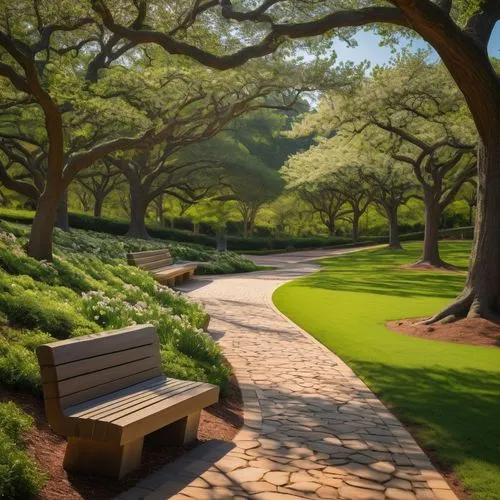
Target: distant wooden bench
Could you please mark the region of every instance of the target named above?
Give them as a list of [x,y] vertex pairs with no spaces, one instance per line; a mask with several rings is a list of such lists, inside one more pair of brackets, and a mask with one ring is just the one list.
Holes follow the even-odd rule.
[[169,286],[173,286],[181,284],[186,280],[192,277],[198,265],[190,262],[174,264],[169,249],[162,249],[157,250],[129,253],[127,255],[128,264],[136,266],[152,273],[155,278],[161,283]]
[[166,445],[188,443],[196,438],[201,409],[217,402],[219,393],[218,387],[205,383],[178,380],[166,377],[163,373],[160,358],[158,336],[151,325],[140,325],[119,330],[75,338],[39,346],[36,352],[40,366],[47,419],[54,431],[69,438],[64,461],[64,468],[71,471],[100,474],[119,478],[140,465],[144,436],[159,430],[157,439],[164,439]]

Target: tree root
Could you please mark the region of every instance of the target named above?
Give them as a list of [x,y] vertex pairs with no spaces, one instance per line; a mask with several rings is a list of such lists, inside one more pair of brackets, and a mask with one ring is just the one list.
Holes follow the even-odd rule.
[[432,262],[433,261],[423,260],[421,259],[416,262],[409,267],[414,268],[430,268],[443,269],[451,271],[457,271],[457,268],[450,264],[444,261],[440,260],[436,263]]
[[451,316],[455,316],[456,320],[461,319],[467,317],[471,309],[472,305],[474,301],[474,295],[473,291],[470,291],[464,295],[451,304],[443,310],[434,316],[424,321],[420,322],[420,324],[428,325],[439,322]]

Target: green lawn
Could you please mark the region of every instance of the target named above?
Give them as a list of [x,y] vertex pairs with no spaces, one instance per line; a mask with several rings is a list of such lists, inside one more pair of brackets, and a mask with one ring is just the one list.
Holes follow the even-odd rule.
[[[500,499],[500,349],[460,345],[414,338],[392,332],[384,326],[387,320],[430,315],[454,298],[463,285],[465,273],[428,272],[396,269],[398,265],[411,262],[419,256],[421,243],[410,243],[402,253],[383,249],[371,250],[324,260],[321,272],[289,283],[276,290],[273,299],[279,309],[342,358],[405,423],[411,424],[413,434],[426,449],[430,450],[443,466],[452,467],[475,498],[492,500]],[[465,242],[442,242],[442,258],[458,266],[466,268],[470,244]]]

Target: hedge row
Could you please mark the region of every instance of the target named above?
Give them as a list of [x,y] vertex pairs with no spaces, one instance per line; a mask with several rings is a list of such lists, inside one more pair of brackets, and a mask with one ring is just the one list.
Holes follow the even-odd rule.
[[[352,243],[349,237],[309,237],[305,238],[287,237],[280,238],[264,237],[258,237],[246,238],[229,235],[227,241],[229,250],[244,252],[269,252],[278,251],[301,250],[332,246],[347,246]],[[128,221],[105,218],[99,218],[83,214],[69,213],[70,227],[117,235],[124,235],[128,228]],[[148,231],[152,237],[161,239],[202,245],[214,248],[216,244],[215,237],[205,234],[199,234],[178,229],[149,227]],[[33,217],[33,212],[4,209],[0,209],[0,218],[14,222],[30,224]],[[444,229],[440,231],[441,239],[473,239],[473,227],[464,227],[462,228]],[[423,231],[403,234],[400,236],[401,241],[423,240],[424,236]],[[369,236],[361,239],[361,243],[387,243],[387,236]]]

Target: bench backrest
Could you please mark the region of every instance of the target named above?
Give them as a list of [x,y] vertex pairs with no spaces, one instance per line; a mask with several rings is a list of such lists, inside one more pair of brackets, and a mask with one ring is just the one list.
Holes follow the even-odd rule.
[[158,337],[152,325],[137,325],[118,330],[74,338],[39,346],[36,351],[40,367],[47,417],[51,424],[51,418],[56,419],[62,415],[62,409],[105,395],[158,376],[163,375],[160,358]]
[[145,270],[153,270],[168,266],[173,264],[173,259],[169,250],[166,248],[164,249],[130,253],[127,254],[127,261],[129,265],[134,265]]

